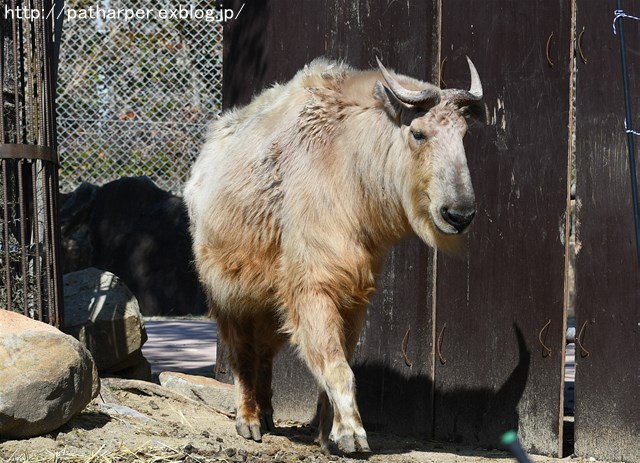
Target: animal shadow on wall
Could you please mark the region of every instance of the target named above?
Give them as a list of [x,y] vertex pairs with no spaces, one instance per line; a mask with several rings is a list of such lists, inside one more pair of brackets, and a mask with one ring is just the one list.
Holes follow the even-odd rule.
[[[411,375],[383,360],[363,361],[356,360],[352,366],[356,378],[357,400],[361,407],[361,414],[365,427],[371,432],[370,439],[374,452],[389,447],[388,442],[382,442],[391,435],[413,436],[419,439],[411,443],[413,449],[434,450],[433,442],[426,442],[431,436],[434,420],[430,394],[434,389],[433,379],[425,374]],[[518,430],[520,417],[518,410],[530,374],[531,354],[520,328],[514,323],[513,328],[515,337],[507,340],[505,344],[517,343],[518,362],[499,389],[484,389],[463,388],[445,391],[435,391],[435,405],[447,404],[447,408],[436,418],[438,425],[437,439],[455,443],[470,443],[486,448],[500,448],[500,436],[508,429]],[[319,418],[317,411],[311,425],[302,430],[298,427],[277,427],[275,433],[296,442],[312,444]],[[291,364],[293,352],[285,350],[281,354],[281,364]],[[308,386],[315,380],[305,371],[307,378],[302,379],[298,370],[297,381]],[[233,382],[232,372],[224,370],[229,376],[220,379]],[[291,390],[279,400],[291,400]],[[290,378],[282,382],[283,385],[294,379]],[[301,362],[299,368],[305,368]]]
[[[446,409],[436,416],[437,428],[436,437],[451,442],[468,442],[472,437],[475,444],[489,448],[498,448],[501,434],[510,429],[517,430],[519,421],[518,405],[523,395],[529,376],[531,355],[520,328],[514,324],[515,337],[518,347],[518,363],[498,390],[464,388],[435,392],[435,410],[443,410],[438,404],[446,404]],[[425,375],[408,376],[379,360],[354,364],[353,369],[356,377],[357,391],[357,400],[361,407],[362,419],[369,430],[429,437],[428,431],[433,425],[433,414],[429,400],[429,392],[434,390],[433,379]]]

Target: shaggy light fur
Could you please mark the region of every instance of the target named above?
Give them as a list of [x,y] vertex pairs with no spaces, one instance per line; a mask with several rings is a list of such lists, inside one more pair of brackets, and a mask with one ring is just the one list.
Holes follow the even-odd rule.
[[[320,442],[324,448],[330,438],[345,452],[369,450],[355,399],[355,381],[348,363],[356,347],[369,296],[374,290],[383,255],[392,242],[413,231],[431,246],[455,251],[461,236],[442,218],[441,207],[475,207],[462,139],[467,128],[462,109],[443,98],[434,108],[401,104],[382,83],[380,71],[358,71],[342,63],[319,60],[312,62],[287,83],[267,89],[246,106],[226,113],[212,125],[184,193],[189,210],[197,270],[211,302],[211,314],[216,318],[222,338],[228,345],[238,393],[237,429],[241,435],[258,441],[265,429],[272,429],[271,370],[274,355],[286,340],[295,344],[323,390]],[[394,75],[405,88],[416,90],[435,87],[406,76]]]

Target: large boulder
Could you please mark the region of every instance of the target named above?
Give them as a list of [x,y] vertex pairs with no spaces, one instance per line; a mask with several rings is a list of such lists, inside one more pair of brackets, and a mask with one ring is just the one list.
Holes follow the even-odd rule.
[[65,199],[61,210],[60,221],[62,225],[63,257],[65,272],[79,270],[90,265],[110,271],[119,276],[137,297],[143,315],[172,315],[203,314],[207,311],[206,299],[200,285],[194,268],[188,217],[183,199],[160,189],[148,177],[120,178],[99,188],[85,183]]
[[64,308],[65,332],[77,339],[91,352],[100,373],[111,373],[126,377],[138,379],[148,379],[150,375],[149,365],[142,355],[141,348],[148,338],[136,298],[123,282],[115,274],[95,268],[89,268],[64,275]]
[[55,328],[13,312],[0,309],[0,435],[4,438],[24,438],[43,434],[53,431],[63,425],[75,414],[81,411],[99,392],[100,384],[95,365],[88,350],[71,336],[66,335]]

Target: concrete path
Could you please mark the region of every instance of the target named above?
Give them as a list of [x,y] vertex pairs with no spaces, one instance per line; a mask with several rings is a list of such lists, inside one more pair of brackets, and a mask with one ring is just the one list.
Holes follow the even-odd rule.
[[212,376],[213,369],[216,359],[217,327],[215,323],[209,320],[199,319],[195,320],[189,319],[145,319],[145,325],[149,340],[143,345],[143,353],[151,365],[153,374],[158,374],[163,371],[175,371]]
[[565,396],[564,409],[573,410],[574,408],[575,380],[575,372],[576,368],[575,359],[575,344],[571,343],[566,346],[565,365]]

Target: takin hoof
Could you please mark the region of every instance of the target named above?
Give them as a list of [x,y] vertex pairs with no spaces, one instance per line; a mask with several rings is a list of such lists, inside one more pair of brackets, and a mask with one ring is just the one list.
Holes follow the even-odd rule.
[[350,435],[343,435],[336,440],[336,444],[340,450],[346,454],[357,453],[370,453],[371,451],[366,436]]
[[338,435],[331,435],[330,440],[325,437],[320,433],[315,441],[320,445],[322,453],[326,455],[337,454],[370,453],[371,451],[367,439],[366,434],[363,429],[361,432],[345,433]]
[[366,439],[359,438],[351,439],[344,437],[336,443],[330,441],[318,442],[321,452],[326,456],[336,455],[341,456],[363,454],[371,453],[371,450]]
[[244,438],[253,440],[260,443],[262,439],[262,433],[274,433],[276,428],[274,424],[272,411],[268,411],[261,414],[260,421],[247,420],[239,417],[236,420],[236,429],[238,434]]
[[246,439],[253,440],[257,442],[262,442],[262,437],[259,422],[249,422],[243,419],[236,419],[236,429],[238,434]]

